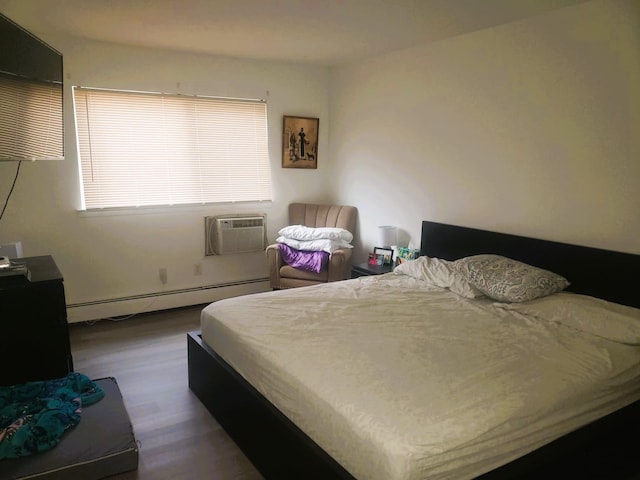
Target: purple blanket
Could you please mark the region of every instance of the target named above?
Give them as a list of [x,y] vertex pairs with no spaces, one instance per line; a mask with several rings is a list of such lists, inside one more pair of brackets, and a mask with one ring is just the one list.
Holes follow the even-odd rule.
[[325,269],[327,265],[329,257],[329,253],[322,251],[302,251],[294,249],[280,242],[279,247],[284,262],[293,267],[307,271],[319,273]]

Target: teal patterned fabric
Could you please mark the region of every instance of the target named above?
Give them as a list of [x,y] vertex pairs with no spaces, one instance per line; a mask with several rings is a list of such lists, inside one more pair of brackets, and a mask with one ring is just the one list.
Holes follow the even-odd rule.
[[454,269],[466,278],[466,280],[487,296],[501,302],[520,302],[532,300],[556,293],[568,287],[569,283],[563,276],[511,259],[502,256],[490,254],[483,254],[464,258],[454,262]]
[[98,385],[83,374],[72,372],[65,377],[57,379],[29,382],[22,384],[0,388],[0,460],[5,459],[23,457],[47,450],[57,445],[66,431],[72,428],[80,422],[82,406],[95,403],[104,397],[104,392]]

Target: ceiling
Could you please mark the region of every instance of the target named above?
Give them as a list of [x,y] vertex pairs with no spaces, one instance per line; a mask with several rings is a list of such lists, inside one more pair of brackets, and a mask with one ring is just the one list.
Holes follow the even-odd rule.
[[519,20],[554,9],[582,3],[588,0],[54,0],[0,0],[0,12],[33,33],[55,45],[49,38],[53,35],[71,35],[100,41],[245,58],[336,66],[385,53]]

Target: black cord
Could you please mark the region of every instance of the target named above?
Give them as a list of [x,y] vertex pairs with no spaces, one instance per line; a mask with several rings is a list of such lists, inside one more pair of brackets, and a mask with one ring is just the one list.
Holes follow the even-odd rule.
[[0,219],[1,221],[4,214],[11,196],[15,187],[18,177],[22,161],[19,161],[17,167],[15,176],[10,190],[8,194],[3,208],[1,213],[0,214]]

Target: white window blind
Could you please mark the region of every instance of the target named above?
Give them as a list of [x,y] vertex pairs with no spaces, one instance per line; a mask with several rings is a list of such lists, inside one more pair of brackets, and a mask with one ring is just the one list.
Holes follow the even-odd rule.
[[62,159],[64,154],[63,143],[63,111],[62,107],[63,97],[62,83],[44,82],[0,73],[0,160],[23,160]]
[[84,209],[271,200],[271,179],[268,152],[266,102],[258,101],[91,89],[74,87],[74,97]]

